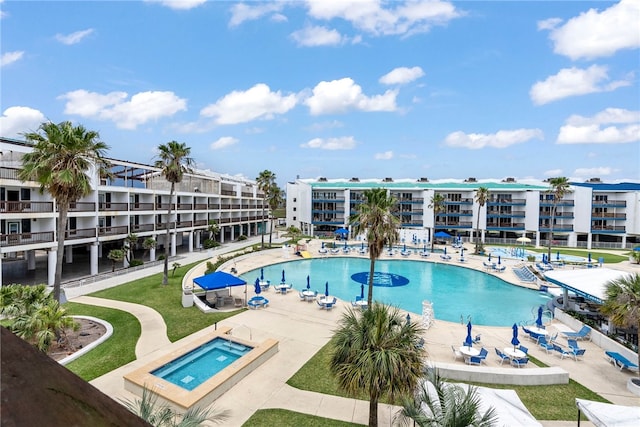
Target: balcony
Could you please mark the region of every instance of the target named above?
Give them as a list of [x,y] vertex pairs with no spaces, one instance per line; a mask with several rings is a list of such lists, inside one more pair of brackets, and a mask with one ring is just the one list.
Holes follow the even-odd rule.
[[137,202],[139,203],[131,203],[130,206],[130,210],[135,211],[153,211],[155,206],[154,203],[141,203]]
[[193,224],[195,227],[208,226],[208,220],[197,220],[193,221]]
[[509,211],[511,212],[505,211],[504,212],[497,210],[489,210],[487,213],[487,217],[493,217],[514,218],[524,218],[525,216],[525,211]]
[[[403,204],[423,204],[424,202],[424,198],[414,198],[410,199],[402,198],[397,198],[398,203]],[[362,201],[358,201],[361,203],[362,203]]]
[[130,227],[132,233],[154,231],[154,224],[131,224]]
[[625,226],[620,226],[598,225],[592,225],[591,230],[594,234],[603,234],[616,233],[616,234],[625,232]]
[[220,204],[211,203],[209,204],[208,205],[208,209],[211,210],[219,210],[220,208]]
[[471,198],[463,198],[458,200],[454,199],[445,199],[444,204],[447,205],[472,205],[473,203],[473,199]]
[[606,219],[610,220],[614,219],[621,220],[626,220],[626,214],[624,213],[620,213],[598,212],[592,212],[591,216],[592,220]]
[[[555,219],[573,219],[574,217],[574,213],[572,212],[559,212],[554,215]],[[539,218],[544,219],[551,219],[551,213],[549,212],[540,212],[539,214]]]
[[[574,204],[574,200],[570,200],[560,199],[556,205],[558,207],[573,207],[575,203]],[[540,199],[539,204],[540,207],[550,207],[554,206],[554,204],[553,200]]]
[[95,210],[95,203],[93,202],[72,202],[69,208],[69,212],[94,212]]
[[98,207],[99,211],[103,212],[124,211],[128,211],[128,204],[126,203],[121,203],[103,202],[99,202]]
[[191,210],[193,209],[193,205],[190,203],[178,203],[177,206],[177,210]]
[[0,212],[5,213],[20,213],[24,212],[33,213],[49,213],[53,212],[53,202],[25,201],[0,201]]
[[15,234],[0,234],[0,246],[4,247],[9,246],[14,246],[34,244],[49,243],[54,241],[54,231],[48,231],[46,232],[38,232]]
[[221,190],[221,195],[230,196],[235,196],[236,194],[236,192],[231,190]]
[[511,223],[503,222],[505,223],[499,222],[488,222],[486,226],[487,231],[488,230],[524,230],[524,223]]
[[96,231],[95,227],[91,228],[79,229],[69,230],[65,231],[65,240],[73,240],[89,238],[96,238]]
[[[556,224],[553,228],[554,233],[555,232],[572,232],[574,228],[573,225],[569,224]],[[551,230],[549,225],[547,224],[540,224],[538,228],[540,232],[550,232]]]
[[524,199],[513,199],[501,198],[499,199],[491,199],[487,201],[487,206],[497,206],[501,205],[506,206],[523,205],[522,206],[526,205],[526,200]]
[[103,236],[123,235],[127,235],[128,233],[128,226],[106,226],[102,227],[98,227],[98,236],[102,237]]
[[197,210],[206,210],[207,208],[207,204],[205,203],[195,203],[194,205],[194,209]]
[[19,169],[15,168],[12,168],[0,167],[0,179],[15,180],[16,180],[20,181],[18,177]]
[[603,207],[612,208],[616,208],[614,207],[622,208],[626,207],[626,201],[608,200],[595,200],[591,202],[593,207],[605,208]]

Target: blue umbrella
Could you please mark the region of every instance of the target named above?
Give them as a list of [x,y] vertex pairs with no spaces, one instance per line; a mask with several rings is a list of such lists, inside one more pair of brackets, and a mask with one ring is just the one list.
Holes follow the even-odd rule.
[[328,282],[327,280],[325,287],[325,296],[328,297],[329,295],[329,289]]
[[281,283],[285,284],[284,283],[286,282],[285,277],[285,271],[283,268],[282,272],[282,276]]
[[501,263],[501,257],[499,254],[498,259],[498,265],[502,264]]
[[344,249],[347,249],[347,240],[345,240],[344,245]]
[[361,245],[361,250],[364,250],[364,242],[362,242]]
[[260,280],[261,279],[257,278],[255,284],[254,290],[256,294],[260,294],[261,292]]
[[406,252],[406,244],[404,244],[403,247],[403,251]]
[[325,247],[325,242],[322,242],[321,247],[323,250]]
[[488,258],[488,262],[491,262],[491,253],[489,253]]
[[590,263],[592,262],[592,258],[591,253],[588,253],[588,262]]
[[536,321],[536,326],[540,327],[538,328],[542,327],[542,319],[543,307],[541,304],[538,309],[538,313]]
[[444,255],[447,255],[447,250],[445,246],[444,251]]
[[306,288],[309,289],[310,289],[310,278],[308,274],[307,279],[307,284]]
[[360,298],[363,299],[364,299],[364,284],[361,284],[361,291]]
[[514,349],[515,351],[515,347],[520,344],[520,341],[518,339],[518,326],[514,323],[512,327],[513,332],[513,336],[511,342],[512,345],[514,345]]
[[556,258],[558,260],[560,260],[560,253],[561,252],[557,251]]
[[409,313],[407,313],[406,319],[407,325],[409,325],[411,321],[411,317]]
[[472,326],[470,320],[467,324],[467,335],[465,339],[464,343],[467,347],[471,347],[473,344],[473,340],[471,334]]
[[632,250],[635,251],[640,251],[640,246],[636,247]]
[[260,281],[264,281],[263,268],[261,268],[260,273]]

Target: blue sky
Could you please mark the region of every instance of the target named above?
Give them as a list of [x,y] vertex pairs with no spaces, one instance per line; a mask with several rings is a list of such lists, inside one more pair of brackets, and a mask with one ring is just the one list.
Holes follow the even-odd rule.
[[149,164],[154,161],[155,147],[172,139],[188,144],[199,168],[254,179],[264,168],[275,172],[281,185],[296,178],[468,178],[545,178],[563,175],[579,181],[598,176],[605,181],[640,180],[640,30],[640,0],[527,2],[367,1],[216,2],[200,0],[170,1],[1,1],[1,135],[20,139],[20,133],[35,130],[41,122],[71,120],[97,132],[110,147],[110,157]]

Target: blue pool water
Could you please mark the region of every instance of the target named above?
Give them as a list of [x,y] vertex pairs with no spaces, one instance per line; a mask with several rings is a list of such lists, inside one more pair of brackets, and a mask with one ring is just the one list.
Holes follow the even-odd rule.
[[151,372],[154,375],[172,383],[180,387],[190,391],[210,378],[250,351],[252,347],[245,346],[241,344],[218,337]]
[[[550,295],[512,285],[496,277],[476,270],[440,263],[406,260],[377,260],[375,264],[376,273],[387,273],[400,275],[408,279],[408,284],[397,286],[375,286],[373,291],[374,299],[414,313],[422,313],[422,303],[425,299],[431,302],[437,319],[454,322],[471,320],[475,324],[491,326],[509,326],[516,322],[534,320],[538,305],[547,303]],[[366,258],[333,257],[326,258],[291,261],[264,267],[264,277],[274,282],[281,278],[283,269],[285,270],[287,282],[292,284],[296,290],[306,288],[308,275],[310,279],[310,287],[321,294],[325,293],[325,283],[329,282],[329,293],[345,301],[353,301],[361,292],[361,284],[352,279],[352,275],[369,271],[370,261]],[[242,274],[243,279],[252,284],[260,274],[260,269]],[[367,286],[364,287],[365,297],[367,293]]]
[[[536,256],[536,262],[542,262],[543,253],[540,253],[527,250],[520,247],[486,247],[485,250],[487,253],[491,253],[492,257],[500,256],[504,259],[521,259],[530,256]],[[551,261],[583,262],[587,262],[587,258],[562,254],[557,252],[552,252]]]

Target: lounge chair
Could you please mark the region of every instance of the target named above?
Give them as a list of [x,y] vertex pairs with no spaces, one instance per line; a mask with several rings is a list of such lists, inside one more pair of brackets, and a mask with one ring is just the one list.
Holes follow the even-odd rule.
[[416,345],[415,344],[416,349],[420,349],[424,348],[425,340],[422,336],[420,339]]
[[526,354],[528,354],[528,348],[524,346],[521,345],[517,348],[521,351]]
[[547,354],[551,351],[553,350],[553,344],[550,342],[548,342],[545,336],[541,336],[538,341],[538,345],[543,348],[544,348]]
[[483,347],[482,347],[478,356],[476,357],[479,357],[483,363],[486,363],[486,358],[488,354],[488,351]]
[[421,251],[420,254],[421,257],[429,257],[430,253],[429,255],[429,252],[425,251]]
[[605,351],[606,356],[608,356],[610,362],[612,363],[621,370],[626,369],[632,371],[638,371],[638,365],[632,362],[620,353],[611,351]]
[[464,357],[460,351],[452,345],[451,347],[454,355],[454,361],[458,359],[459,358],[464,359]]
[[502,365],[505,360],[509,361],[510,359],[510,357],[497,348],[495,348],[495,351],[498,356],[500,359],[500,365]]
[[301,301],[305,301],[306,300],[306,296],[304,295],[302,291],[299,291],[299,297]]
[[585,325],[581,328],[581,330],[577,332],[562,332],[562,335],[566,337],[567,338],[572,338],[578,340],[587,339],[587,337],[590,341],[590,336],[591,328]]
[[493,270],[496,272],[501,273],[505,271],[506,269],[506,267],[504,266],[494,266]]
[[552,350],[560,354],[561,360],[565,357],[567,356],[571,356],[572,354],[572,352],[565,349],[554,343],[553,345],[552,343]]
[[586,350],[587,349],[581,348],[571,348],[570,351],[571,355],[573,356],[575,361],[578,361],[578,358],[583,356],[585,354]]
[[511,362],[512,366],[520,368],[527,365],[529,361],[529,359],[528,357],[524,357],[524,358],[515,359],[515,358],[511,360]]

